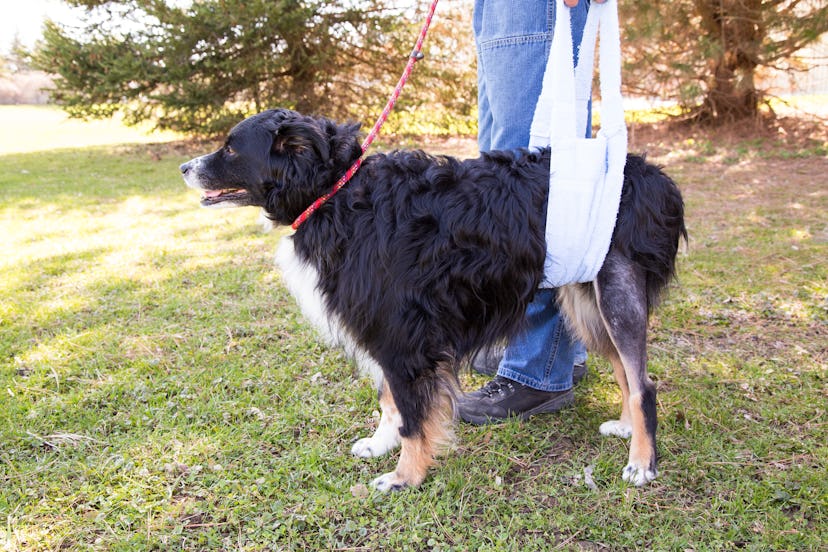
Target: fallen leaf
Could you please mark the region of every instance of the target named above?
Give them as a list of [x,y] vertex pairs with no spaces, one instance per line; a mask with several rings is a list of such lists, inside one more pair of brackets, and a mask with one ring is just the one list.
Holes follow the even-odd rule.
[[356,484],[350,487],[351,495],[359,499],[363,499],[367,498],[370,494],[370,490],[363,484]]

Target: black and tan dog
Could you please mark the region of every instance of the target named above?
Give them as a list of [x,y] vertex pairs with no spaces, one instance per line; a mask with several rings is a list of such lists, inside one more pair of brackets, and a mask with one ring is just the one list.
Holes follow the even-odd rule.
[[[545,254],[544,234],[549,175],[549,152],[491,152],[471,160],[436,157],[416,150],[369,155],[351,182],[281,243],[277,257],[286,283],[309,318],[331,342],[338,343],[377,374],[382,417],[376,434],[354,444],[353,454],[372,457],[403,445],[397,469],[372,481],[382,491],[421,484],[441,446],[450,439],[456,383],[455,370],[466,355],[514,334],[521,326],[525,310],[542,279]],[[681,193],[669,177],[640,157],[628,156],[618,217],[609,253],[594,282],[561,287],[558,298],[568,322],[588,347],[610,359],[623,399],[620,419],[601,424],[601,433],[631,438],[629,460],[622,479],[639,486],[656,478],[656,388],[647,375],[647,317],[674,274],[679,239],[686,238]],[[357,125],[344,125],[278,108],[246,119],[234,128],[221,149],[181,165],[186,184],[203,192],[203,206],[258,206],[276,223],[288,224],[331,187],[361,153]]]

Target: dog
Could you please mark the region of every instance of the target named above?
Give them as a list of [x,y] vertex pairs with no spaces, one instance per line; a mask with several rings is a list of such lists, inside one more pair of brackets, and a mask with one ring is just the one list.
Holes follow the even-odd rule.
[[[396,469],[371,481],[380,492],[421,485],[439,452],[451,441],[458,368],[465,358],[520,331],[526,308],[542,280],[545,254],[545,226],[550,156],[549,151],[494,151],[466,161],[409,150],[367,156],[351,181],[278,245],[277,260],[285,282],[309,320],[329,342],[342,345],[359,364],[375,374],[382,414],[375,435],[357,441],[351,453],[364,457],[380,456],[402,445]],[[590,350],[609,358],[622,396],[621,418],[601,424],[600,433],[630,438],[629,458],[621,477],[632,485],[645,485],[657,476],[656,425],[656,387],[647,374],[647,320],[675,273],[677,252],[682,238],[687,239],[682,195],[674,182],[660,169],[638,156],[628,155],[619,210],[609,252],[594,282],[560,287],[557,299],[569,325]],[[202,207],[259,206],[275,224],[290,225],[309,205],[327,192],[361,154],[358,124],[343,124],[285,109],[274,109],[249,117],[233,127],[221,149],[180,165],[185,184],[202,192]]]

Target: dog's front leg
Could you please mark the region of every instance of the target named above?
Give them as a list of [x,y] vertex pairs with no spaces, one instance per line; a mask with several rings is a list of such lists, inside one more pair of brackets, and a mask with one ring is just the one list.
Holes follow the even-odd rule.
[[383,377],[379,387],[378,396],[381,412],[379,424],[373,436],[360,439],[356,441],[351,450],[352,454],[357,457],[368,458],[382,456],[400,446],[400,428],[402,424],[402,419],[387,383]]
[[373,480],[371,484],[376,489],[384,492],[401,489],[411,486],[419,486],[425,478],[430,467],[434,464],[436,455],[453,440],[451,424],[453,416],[453,395],[448,385],[431,381],[404,385],[394,390],[389,384],[387,395],[391,397],[402,394],[407,398],[404,403],[396,402],[403,423],[401,427],[401,453],[396,469]]

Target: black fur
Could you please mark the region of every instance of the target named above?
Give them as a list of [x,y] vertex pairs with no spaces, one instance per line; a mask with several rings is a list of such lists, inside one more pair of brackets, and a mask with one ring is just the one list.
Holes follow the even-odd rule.
[[646,162],[643,157],[628,155],[625,167],[625,178],[616,225],[613,233],[612,244],[623,255],[646,271],[648,306],[650,311],[657,305],[661,294],[675,274],[675,263],[679,240],[688,238],[684,222],[684,204],[678,188],[658,167]]
[[[382,367],[403,421],[401,436],[419,435],[441,381],[437,365],[456,362],[473,351],[514,334],[523,322],[525,310],[542,279],[545,254],[544,229],[545,225],[549,156],[549,152],[491,152],[470,160],[431,156],[418,150],[369,155],[350,183],[313,214],[292,236],[297,254],[317,270],[326,306]],[[244,120],[231,133],[226,147],[201,159],[198,178],[202,189],[241,188],[248,192],[242,204],[259,205],[277,223],[288,225],[318,197],[326,193],[360,154],[357,125],[342,125],[284,110],[271,110]],[[641,157],[628,156],[619,214],[612,241],[612,253],[646,277],[646,312],[652,309],[675,272],[675,260],[680,238],[686,235],[681,194],[670,178]],[[181,167],[185,175],[194,168],[194,161]],[[654,410],[647,420],[654,425]]]

